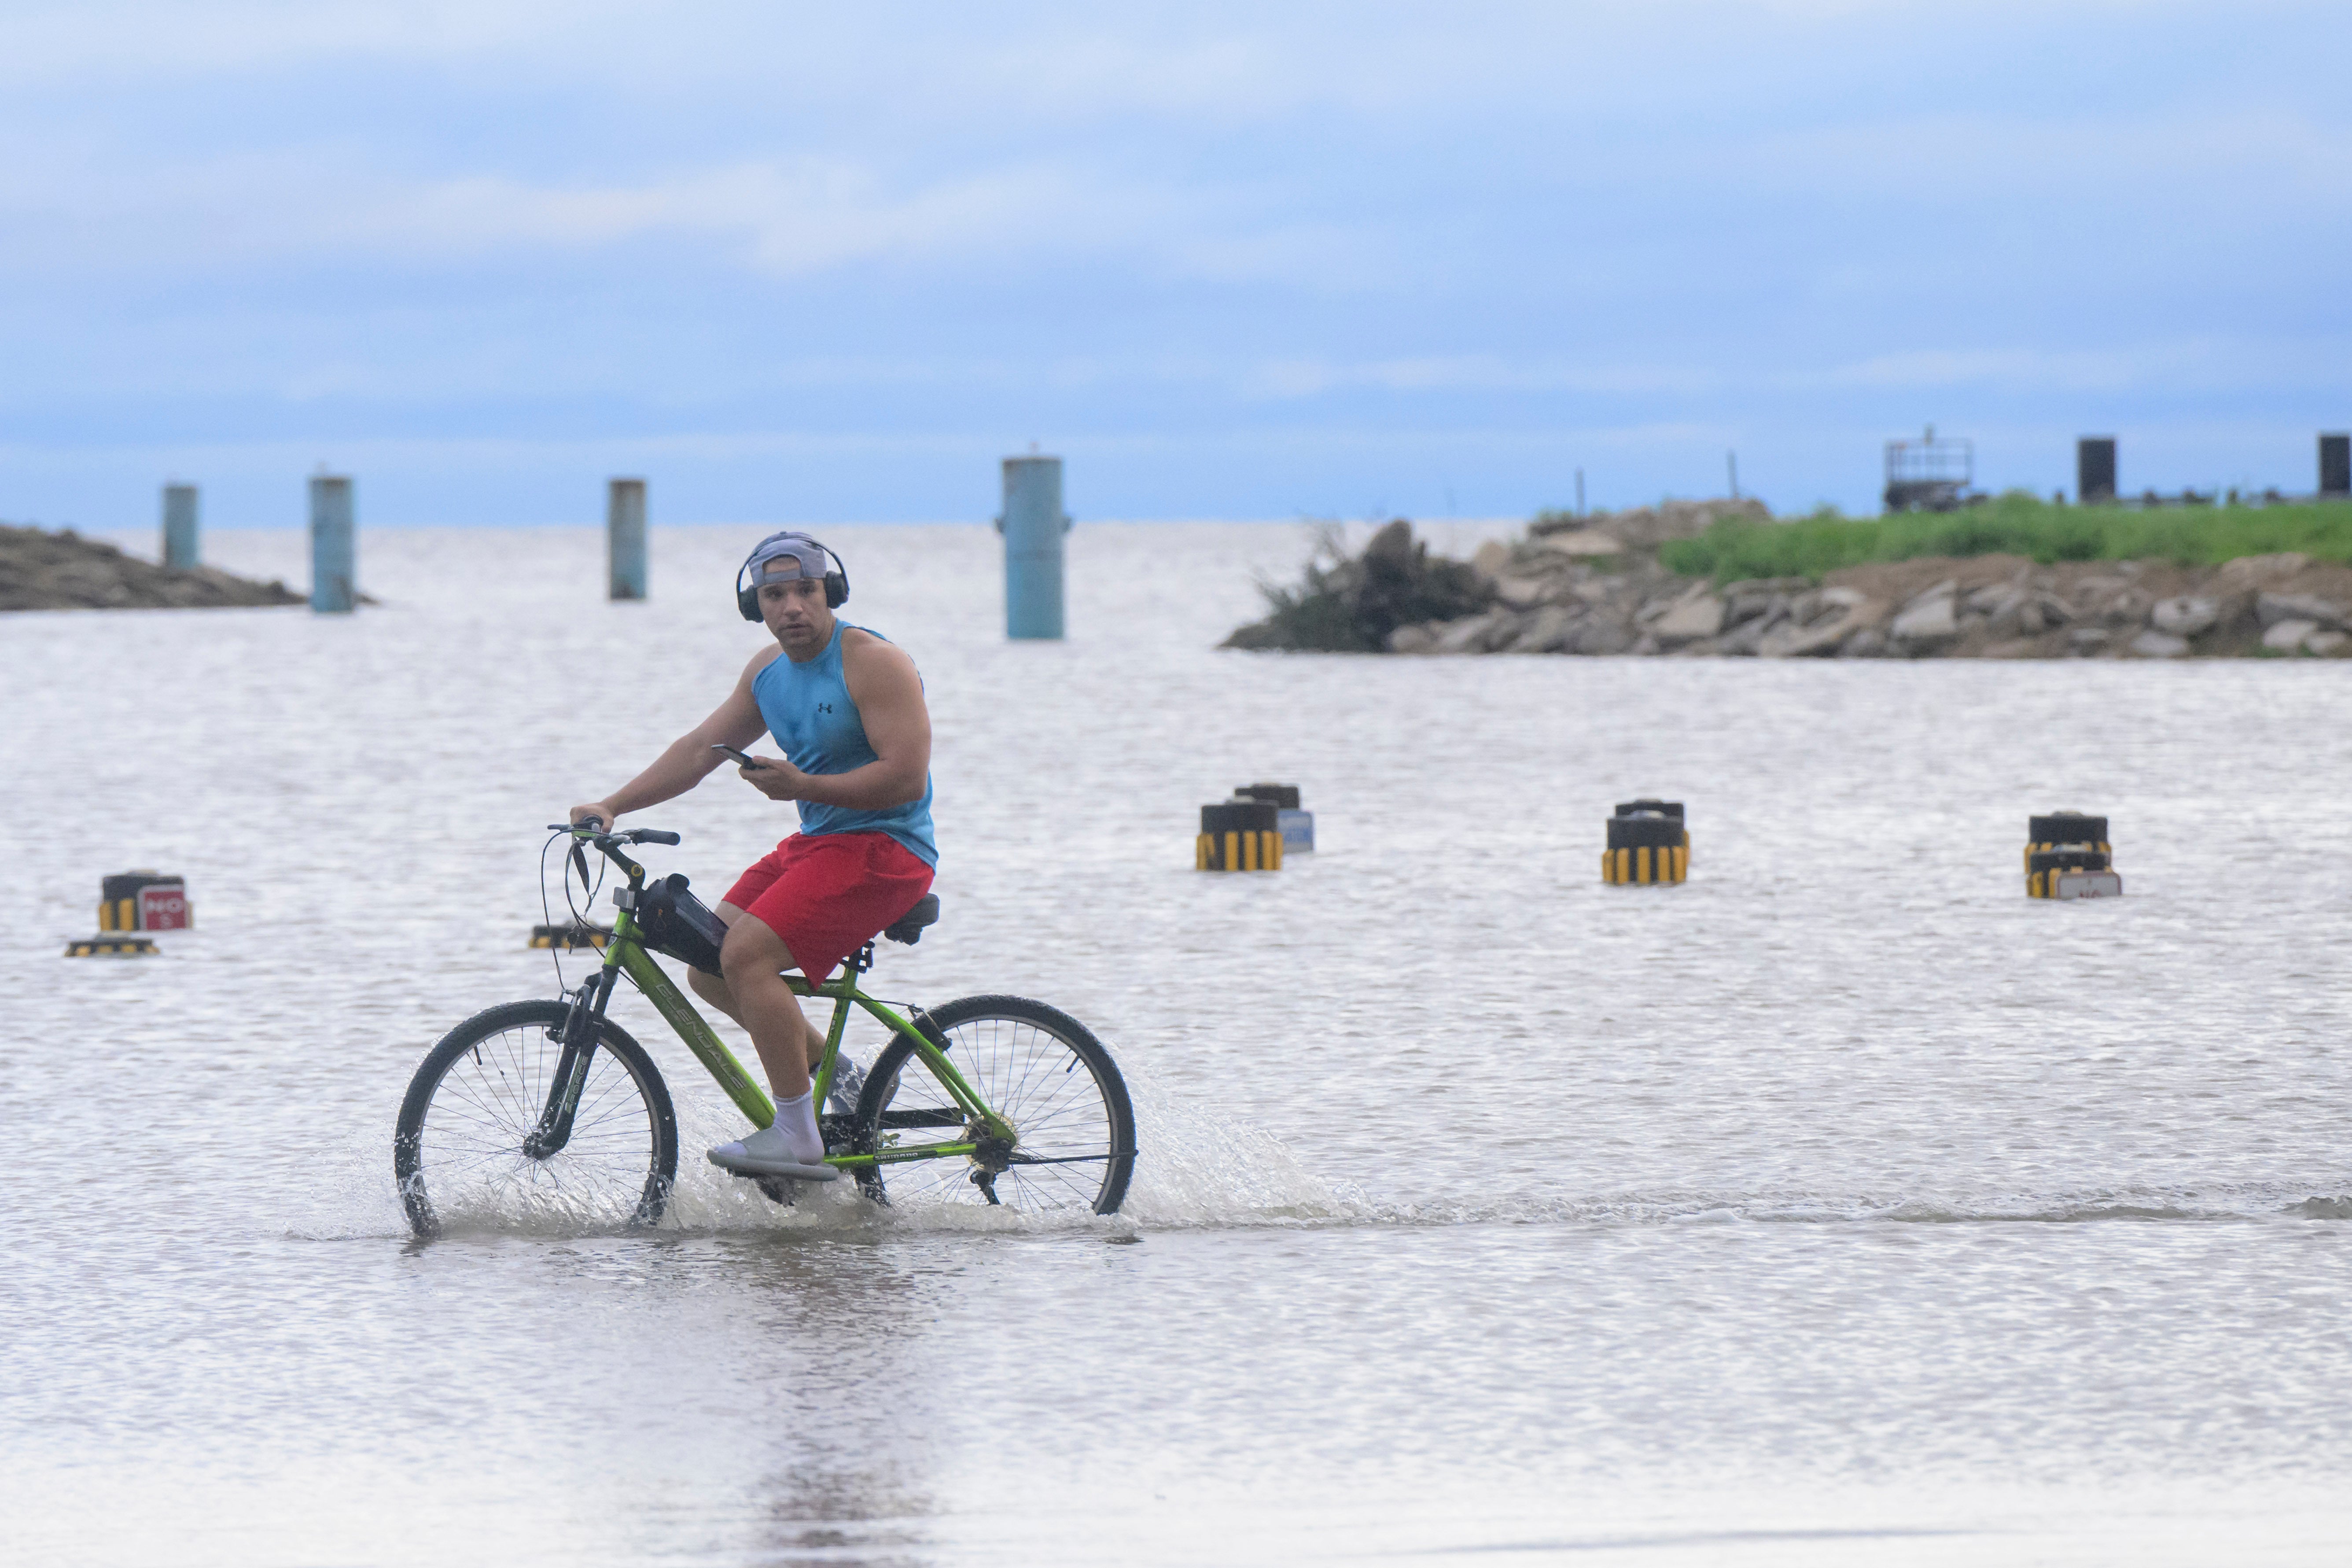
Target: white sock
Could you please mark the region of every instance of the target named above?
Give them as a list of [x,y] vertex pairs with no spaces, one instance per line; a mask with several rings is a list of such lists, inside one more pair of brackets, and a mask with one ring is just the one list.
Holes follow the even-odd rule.
[[793,1158],[797,1163],[813,1165],[822,1163],[824,1156],[824,1141],[817,1122],[812,1089],[793,1100],[778,1101],[774,1128],[782,1133]]

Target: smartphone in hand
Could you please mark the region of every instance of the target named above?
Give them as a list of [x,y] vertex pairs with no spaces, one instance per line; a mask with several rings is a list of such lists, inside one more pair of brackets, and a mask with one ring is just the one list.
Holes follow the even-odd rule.
[[765,768],[770,764],[724,743],[714,743],[710,749],[720,752],[744,766],[754,768]]

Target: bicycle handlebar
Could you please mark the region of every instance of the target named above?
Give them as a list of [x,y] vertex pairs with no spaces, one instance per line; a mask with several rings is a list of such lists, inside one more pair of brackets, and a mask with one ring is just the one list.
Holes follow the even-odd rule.
[[674,847],[681,843],[681,836],[675,831],[638,829],[617,833],[605,831],[601,818],[591,816],[579,823],[549,824],[551,831],[570,833],[578,837],[595,842],[601,849],[611,845],[649,843]]

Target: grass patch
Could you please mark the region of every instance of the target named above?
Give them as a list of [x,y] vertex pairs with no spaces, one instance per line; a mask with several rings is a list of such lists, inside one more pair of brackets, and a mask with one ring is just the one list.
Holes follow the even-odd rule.
[[2322,560],[2352,561],[2352,504],[2337,502],[2256,508],[2223,506],[2141,511],[2105,507],[2060,507],[2019,490],[1961,512],[1847,519],[1830,509],[1786,522],[1719,521],[1697,538],[1669,542],[1660,549],[1660,561],[1679,574],[1727,581],[1786,576],[1820,577],[1841,567],[1929,556],[2022,555],[2045,564],[2063,561],[2163,559],[2187,565],[2215,564],[2236,557],[2294,551]]

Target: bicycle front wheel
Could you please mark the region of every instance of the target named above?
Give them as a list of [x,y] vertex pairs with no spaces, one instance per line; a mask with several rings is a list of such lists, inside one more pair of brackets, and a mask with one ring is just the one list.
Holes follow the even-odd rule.
[[662,1215],[674,1183],[677,1158],[675,1112],[659,1073],[640,1045],[611,1020],[603,1020],[565,1142],[550,1151],[542,1124],[562,1061],[566,1004],[531,1000],[488,1009],[455,1027],[430,1052],[415,1075],[399,1114],[394,1142],[395,1177],[412,1227],[419,1237],[436,1236],[450,1222],[505,1226],[536,1220],[591,1228],[654,1223]]
[[[1010,1146],[981,1138],[984,1131],[962,1111],[929,1059],[902,1036],[877,1057],[856,1110],[856,1148],[883,1157],[859,1176],[868,1194],[892,1204],[998,1205],[1028,1214],[1115,1213],[1127,1194],[1136,1152],[1133,1114],[1126,1086],[1109,1054],[1082,1024],[1047,1005],[1011,995],[968,997],[918,1016],[915,1021],[968,1087],[1016,1132]],[[984,1144],[977,1152],[925,1154],[977,1141]]]

